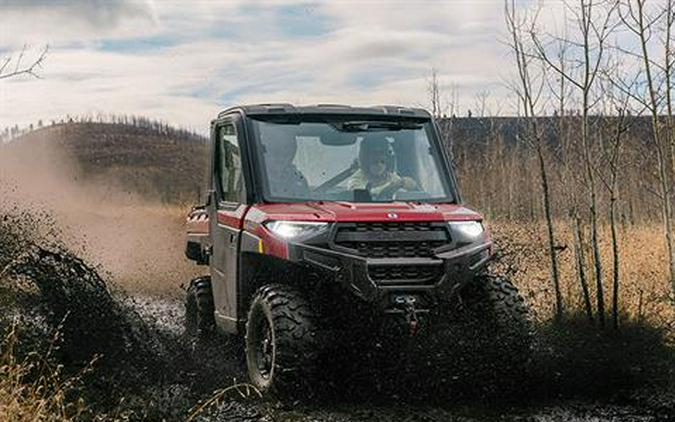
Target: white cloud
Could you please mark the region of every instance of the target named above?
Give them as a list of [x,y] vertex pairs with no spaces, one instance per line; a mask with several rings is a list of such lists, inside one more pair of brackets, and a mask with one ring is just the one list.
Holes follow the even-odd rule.
[[0,2],[0,26],[25,27],[24,33],[0,30],[0,48],[21,45],[23,37],[32,42],[53,44],[40,80],[0,81],[0,127],[17,122],[21,124],[73,114],[108,112],[141,114],[204,130],[218,110],[239,102],[286,101],[301,103],[400,104],[417,105],[426,102],[425,81],[432,65],[438,70],[444,88],[457,83],[463,112],[474,104],[475,93],[491,89],[495,103],[505,94],[500,82],[505,68],[510,67],[505,47],[499,43],[502,25],[502,0],[470,0],[422,2],[339,1],[299,3],[287,1],[265,3],[198,1],[191,2],[118,0],[105,11],[83,6],[84,0],[59,1],[55,7],[40,7],[43,2],[31,1],[27,7],[18,7],[19,1]]
[[16,47],[25,43],[38,44],[69,42],[80,42],[103,37],[121,37],[142,35],[151,32],[156,22],[155,5],[149,0],[0,0],[0,29],[0,45]]

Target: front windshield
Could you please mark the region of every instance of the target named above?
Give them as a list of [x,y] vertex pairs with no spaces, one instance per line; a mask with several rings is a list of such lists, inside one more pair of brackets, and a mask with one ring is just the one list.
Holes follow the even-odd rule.
[[264,183],[265,197],[269,200],[294,202],[305,201],[343,201],[366,202],[410,201],[429,202],[453,202],[448,178],[442,168],[438,150],[430,140],[433,135],[431,123],[371,121],[303,121],[287,122],[268,120],[252,120]]

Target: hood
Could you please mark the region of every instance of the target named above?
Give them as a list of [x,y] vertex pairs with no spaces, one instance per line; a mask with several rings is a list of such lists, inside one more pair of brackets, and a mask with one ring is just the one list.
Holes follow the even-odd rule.
[[256,222],[262,222],[270,220],[293,220],[335,222],[398,222],[421,221],[454,221],[483,220],[481,215],[461,205],[453,204],[437,204],[413,202],[373,203],[336,202],[321,202],[269,204],[260,204],[252,207],[246,218]]

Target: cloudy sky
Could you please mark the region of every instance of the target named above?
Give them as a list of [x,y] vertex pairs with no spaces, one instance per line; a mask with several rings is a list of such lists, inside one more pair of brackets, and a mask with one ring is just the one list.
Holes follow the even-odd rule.
[[[322,103],[426,105],[426,82],[432,67],[436,68],[446,93],[456,89],[462,113],[476,105],[476,95],[490,91],[489,108],[494,112],[512,109],[503,83],[509,76],[510,59],[503,41],[503,0],[387,1],[281,1],[73,0],[0,0],[0,57],[14,54],[26,43],[28,60],[47,44],[50,49],[39,79],[23,78],[0,81],[0,127],[16,123],[23,124],[75,114],[118,113],[141,114],[203,131],[217,111],[233,104],[279,101],[307,104]],[[523,5],[531,0],[517,0]]]

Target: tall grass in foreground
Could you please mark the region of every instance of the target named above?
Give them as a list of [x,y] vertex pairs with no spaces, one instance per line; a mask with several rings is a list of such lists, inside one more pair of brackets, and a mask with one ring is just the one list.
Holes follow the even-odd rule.
[[33,352],[24,357],[19,357],[16,349],[20,339],[15,325],[2,342],[0,353],[0,420],[8,422],[39,421],[77,421],[89,411],[78,391],[82,385],[82,377],[92,367],[89,366],[75,375],[68,376],[63,373],[63,367],[52,359],[51,352],[58,339],[55,337],[47,351],[42,354],[38,352]]

